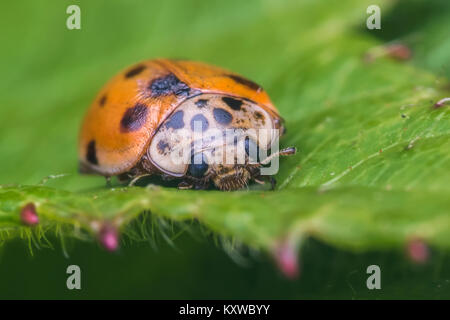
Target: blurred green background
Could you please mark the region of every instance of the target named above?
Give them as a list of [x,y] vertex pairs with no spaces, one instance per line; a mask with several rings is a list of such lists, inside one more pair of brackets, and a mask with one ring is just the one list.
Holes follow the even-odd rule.
[[[409,45],[415,53],[410,65],[437,75],[450,77],[450,36],[450,7],[448,1],[392,1],[388,7],[382,6],[382,30],[369,31],[365,28],[366,6],[378,1],[355,1],[323,2],[287,0],[241,1],[143,1],[30,1],[4,2],[0,16],[0,34],[2,45],[0,60],[2,75],[0,82],[0,183],[36,184],[47,175],[57,173],[75,173],[77,168],[76,142],[80,122],[86,109],[100,87],[118,71],[139,60],[160,57],[186,58],[208,62],[236,71],[262,84],[287,118],[283,111],[304,79],[313,78],[314,70],[308,70],[308,57],[320,54],[327,61],[326,52],[316,52],[319,40],[296,36],[309,28],[323,29],[324,39],[350,20],[355,37],[366,37],[368,42],[380,43],[401,40]],[[69,242],[66,258],[57,239],[53,249],[43,248],[31,254],[22,240],[7,243],[0,250],[0,298],[160,298],[164,299],[263,298],[305,299],[312,298],[450,298],[450,259],[445,252],[433,252],[430,261],[424,265],[412,265],[401,250],[358,254],[341,251],[312,240],[306,240],[301,253],[301,277],[297,280],[286,280],[278,271],[266,254],[244,251],[241,258],[237,252],[227,253],[214,237],[201,235],[200,227],[194,226],[192,233],[184,233],[174,241],[174,248],[161,238],[155,249],[149,243],[127,244],[118,253],[108,254],[91,242]],[[82,272],[82,291],[66,290],[66,267],[71,264],[80,265]],[[365,285],[367,265],[378,264],[382,271],[382,290],[368,291]],[[76,175],[60,182],[63,187],[79,189],[102,184],[102,179],[94,177],[79,179]],[[81,8],[81,30],[67,30],[66,25],[66,7],[74,3]],[[301,93],[312,109],[322,92],[312,87]],[[301,68],[292,62],[297,53],[297,47],[302,47],[306,63]],[[296,77],[299,83],[285,83],[284,77]]]
[[[118,253],[110,254],[92,244],[79,243],[69,249],[70,257],[65,259],[60,248],[40,250],[33,258],[29,256],[25,245],[17,243],[8,245],[1,258],[0,269],[0,299],[31,299],[237,299],[444,299],[448,299],[450,292],[450,274],[448,266],[450,260],[447,255],[439,253],[434,254],[431,262],[425,265],[414,265],[400,252],[353,254],[336,250],[311,240],[306,243],[301,254],[301,274],[297,280],[288,280],[277,271],[272,262],[264,255],[245,255],[239,265],[219,246],[208,240],[194,240],[190,234],[177,239],[175,249],[162,241],[155,252],[148,243],[122,248]],[[66,269],[71,263],[81,267],[81,290],[69,291],[66,287]],[[366,268],[373,263],[381,267],[381,290],[368,290],[366,286]]]

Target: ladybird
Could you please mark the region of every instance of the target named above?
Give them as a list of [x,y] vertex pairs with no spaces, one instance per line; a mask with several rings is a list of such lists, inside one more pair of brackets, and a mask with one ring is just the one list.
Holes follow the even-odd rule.
[[[296,149],[292,147],[277,151],[264,158],[259,157],[262,149],[268,153],[274,141],[285,132],[283,120],[261,86],[235,73],[203,63],[183,60],[158,59],[144,61],[128,68],[111,79],[100,91],[84,117],[79,137],[79,160],[81,173],[102,175],[108,179],[113,176],[118,176],[120,180],[134,180],[146,175],[160,174],[164,179],[180,179],[179,189],[199,188],[207,188],[212,184],[220,190],[237,190],[247,185],[249,181],[264,183],[265,178],[274,183],[273,177],[261,175],[261,170],[274,156],[295,154]],[[233,148],[229,147],[240,145],[246,151],[243,156]],[[260,136],[256,130],[265,130],[270,133]],[[252,156],[248,149],[257,150],[257,154]],[[232,139],[228,139],[229,132],[233,132]]]

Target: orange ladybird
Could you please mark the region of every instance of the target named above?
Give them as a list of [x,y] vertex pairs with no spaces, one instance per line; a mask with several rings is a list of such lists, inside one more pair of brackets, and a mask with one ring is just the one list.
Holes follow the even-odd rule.
[[[295,154],[295,148],[286,148],[263,158],[261,150],[270,151],[272,144],[284,130],[282,118],[264,90],[257,84],[239,75],[217,67],[197,62],[177,60],[159,59],[141,62],[120,73],[107,83],[94,100],[84,119],[79,138],[80,172],[99,174],[106,177],[117,176],[122,179],[135,179],[145,175],[159,174],[167,179],[182,178],[179,188],[206,188],[211,182],[220,190],[234,190],[244,187],[250,179],[263,184],[260,170],[273,156]],[[229,148],[238,145],[244,147],[244,156],[239,155],[238,148]],[[249,151],[256,149],[258,154],[254,155]],[[266,130],[267,134],[261,136],[261,130]],[[234,132],[230,141],[228,132]]]

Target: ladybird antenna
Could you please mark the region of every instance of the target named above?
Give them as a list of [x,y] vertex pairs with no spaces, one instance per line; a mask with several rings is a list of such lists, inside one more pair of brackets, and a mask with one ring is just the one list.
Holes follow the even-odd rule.
[[264,165],[269,163],[273,158],[280,156],[288,156],[293,155],[297,152],[297,148],[295,147],[289,147],[282,149],[272,154],[260,162],[260,165]]

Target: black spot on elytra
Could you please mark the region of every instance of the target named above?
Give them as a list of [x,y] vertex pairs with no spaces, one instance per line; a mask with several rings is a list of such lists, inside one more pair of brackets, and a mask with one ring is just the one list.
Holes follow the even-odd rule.
[[188,167],[188,173],[192,176],[198,178],[203,177],[206,172],[208,169],[208,165],[206,161],[206,157],[201,152],[200,154],[196,154],[192,155],[191,159],[191,163]]
[[195,102],[195,103],[197,107],[202,108],[206,107],[208,102],[208,100],[206,99],[200,99]]
[[213,113],[214,119],[219,123],[223,125],[229,124],[232,120],[232,115],[227,111],[221,108],[214,108]]
[[237,75],[228,75],[228,77],[232,79],[236,82],[245,86],[246,86],[251,89],[257,91],[262,89],[262,87],[256,83],[241,76]]
[[87,161],[91,163],[91,164],[98,165],[98,159],[96,153],[96,144],[95,140],[91,140],[93,141],[90,141],[87,147],[87,151],[86,156]]
[[174,74],[171,73],[163,77],[159,78],[152,81],[148,87],[149,90],[152,97],[156,97],[173,94],[180,96],[189,96],[191,89],[187,84],[179,80]]
[[264,124],[265,124],[265,119],[263,115],[264,114],[259,113],[261,112],[256,111],[255,110],[254,115],[255,120],[260,121]]
[[122,132],[127,132],[139,130],[145,123],[147,117],[148,109],[146,105],[138,103],[133,107],[127,109],[121,120],[120,125]]
[[139,65],[135,67],[126,72],[125,77],[126,78],[131,78],[141,73],[147,67],[144,65]]
[[100,98],[99,103],[99,104],[102,108],[104,106],[107,100],[107,95],[105,94]]
[[207,119],[201,114],[197,114],[193,117],[192,117],[190,125],[191,125],[191,128],[194,132],[194,126],[195,122],[196,122],[200,123],[201,129],[201,131],[205,131],[208,129],[209,123]]
[[169,148],[169,144],[166,142],[162,140],[160,140],[157,145],[157,149],[159,150],[160,154],[163,154],[166,150],[167,149]]
[[168,120],[165,125],[166,128],[180,129],[184,127],[184,125],[185,125],[183,120],[184,114],[184,112],[180,110],[180,111],[175,112]]
[[232,109],[235,110],[240,110],[243,103],[243,101],[241,100],[229,97],[223,97],[222,100],[224,102]]

